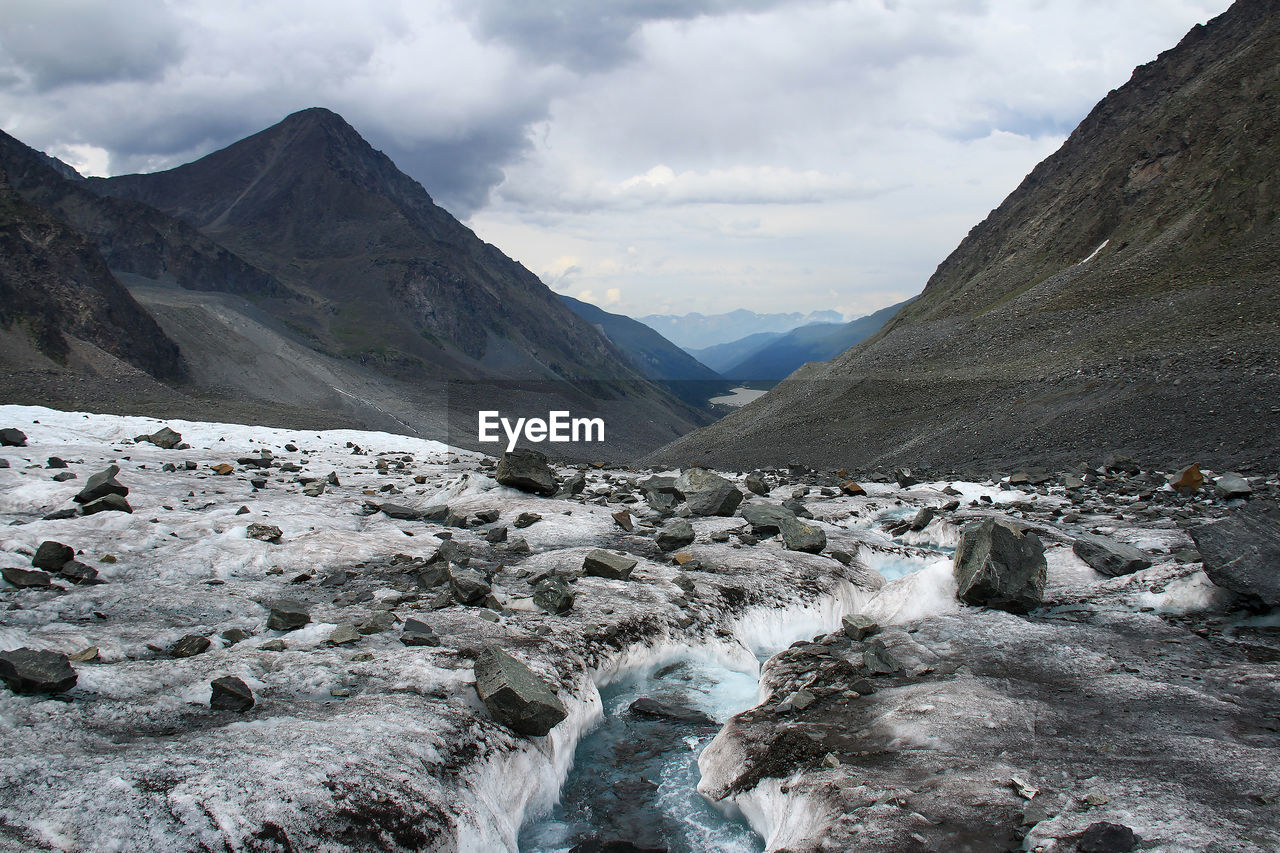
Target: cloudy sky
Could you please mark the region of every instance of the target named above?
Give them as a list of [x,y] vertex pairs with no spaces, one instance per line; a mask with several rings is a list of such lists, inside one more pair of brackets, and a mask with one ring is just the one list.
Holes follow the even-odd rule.
[[1228,0],[419,0],[380,2],[203,0],[4,0],[0,23],[0,128],[94,175],[156,170],[184,163],[312,105],[335,109],[478,233],[538,273],[553,288],[626,314],[839,309],[852,319],[918,292],[934,268],[1034,164],[1052,152],[1098,100],[1193,27],[1226,9]]

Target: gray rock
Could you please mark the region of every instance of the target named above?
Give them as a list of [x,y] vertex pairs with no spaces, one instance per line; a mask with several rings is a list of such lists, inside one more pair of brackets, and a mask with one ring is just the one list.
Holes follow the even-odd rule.
[[251,634],[240,628],[231,628],[222,632],[220,636],[227,643],[228,647],[233,646],[249,638]]
[[648,697],[643,697],[633,701],[629,706],[631,713],[643,717],[655,719],[666,719],[693,724],[714,725],[716,721],[703,712],[694,708],[662,702]]
[[585,488],[586,482],[585,474],[581,471],[576,471],[574,475],[561,486],[558,496],[570,496],[582,494]]
[[4,428],[0,430],[0,446],[23,447],[27,447],[27,435],[22,431],[15,428]]
[[77,675],[65,654],[43,650],[24,648],[0,652],[0,677],[13,692],[27,694],[60,693],[75,687]]
[[224,676],[210,682],[211,689],[210,708],[216,710],[229,710],[241,713],[246,712],[254,706],[256,700],[251,690],[240,678],[233,676]]
[[115,465],[111,465],[105,470],[97,473],[89,477],[84,487],[73,499],[76,503],[87,504],[108,495],[126,496],[130,490],[115,479],[120,469]]
[[456,567],[450,569],[450,589],[458,602],[465,605],[476,605],[492,592],[491,587],[482,574],[472,569]]
[[132,508],[124,497],[119,494],[109,494],[83,504],[81,508],[81,513],[86,516],[105,511],[115,511],[129,513],[133,512]]
[[32,567],[56,572],[65,564],[74,559],[75,553],[73,548],[55,541],[48,540],[41,543],[32,559]]
[[421,512],[412,508],[398,504],[387,502],[379,505],[380,511],[389,517],[399,520],[419,520],[422,516]]
[[373,614],[359,624],[357,628],[360,634],[367,635],[382,633],[391,630],[396,626],[397,620],[393,613],[386,611],[382,611]]
[[495,478],[498,483],[526,492],[548,497],[554,496],[558,490],[558,483],[545,455],[538,451],[530,449],[518,448],[503,455],[497,464],[495,471]]
[[783,508],[789,510],[795,517],[812,519],[813,515],[804,503],[798,498],[793,497],[782,502]]
[[780,527],[785,547],[789,550],[811,553],[820,553],[826,546],[826,534],[819,526],[793,518],[783,520]]
[[934,518],[936,514],[935,508],[928,506],[924,506],[918,510],[910,524],[910,530],[916,532],[923,531]]
[[532,600],[538,607],[552,614],[561,615],[571,610],[575,602],[575,596],[568,583],[564,578],[557,576],[550,576],[539,581],[534,588]]
[[1080,534],[1073,544],[1073,553],[1099,573],[1113,577],[1130,574],[1149,568],[1153,563],[1140,549],[1108,538],[1092,534]]
[[68,471],[63,471],[52,476],[52,480],[56,482],[65,482],[70,480],[77,479],[77,475],[75,473]]
[[1238,474],[1227,472],[1214,480],[1214,489],[1222,498],[1231,499],[1241,498],[1249,499],[1254,491],[1246,479]]
[[791,510],[784,507],[772,504],[747,503],[741,507],[741,516],[751,525],[753,533],[759,536],[769,536],[779,533],[784,521],[795,521],[795,515]]
[[842,630],[852,640],[859,641],[875,633],[879,630],[878,624],[868,617],[861,614],[850,614],[842,617]]
[[1248,508],[1234,513],[1221,520],[1193,527],[1189,530],[1203,561],[1206,574],[1215,585],[1260,600],[1272,608],[1280,605],[1280,523],[1275,516],[1255,508]]
[[474,517],[482,524],[491,524],[495,522],[499,519],[501,514],[499,510],[494,509],[478,511]]
[[411,618],[405,622],[400,641],[407,646],[440,646],[440,640],[429,625],[419,620]]
[[269,617],[267,623],[267,628],[273,630],[288,631],[295,630],[302,627],[311,621],[308,604],[294,599],[279,599],[271,603]]
[[514,527],[518,529],[525,529],[542,520],[541,514],[530,512],[521,512],[514,522]]
[[59,457],[54,456],[48,458],[46,464],[46,469],[64,469],[68,467],[66,461]]
[[695,533],[690,523],[684,520],[675,520],[666,525],[656,536],[656,544],[662,551],[672,551],[687,546],[695,540]]
[[1047,572],[1043,546],[1033,533],[1024,534],[1008,522],[991,518],[967,527],[962,531],[954,559],[953,569],[958,586],[957,595],[963,602],[977,606],[985,606],[1017,613],[1025,613],[1038,606],[1043,598]]
[[487,542],[495,544],[507,541],[508,535],[508,528],[504,525],[491,528],[486,532],[485,537]]
[[342,623],[335,627],[328,637],[327,642],[332,645],[343,645],[357,642],[361,637],[361,633],[353,623]]
[[647,504],[652,508],[660,512],[665,513],[672,511],[681,500],[681,496],[675,486],[675,478],[666,476],[655,475],[641,481],[638,485]]
[[170,648],[170,655],[175,658],[183,658],[192,657],[202,653],[210,647],[211,643],[208,638],[197,634],[184,635]]
[[146,436],[138,437],[164,449],[172,449],[178,446],[182,441],[182,435],[179,433],[166,426],[155,432]]
[[710,471],[699,468],[692,468],[683,472],[675,480],[675,487],[693,514],[705,516],[732,516],[743,499],[743,495],[734,483]]
[[1087,827],[1081,835],[1077,843],[1078,853],[1129,853],[1138,845],[1138,838],[1128,826],[1106,822],[1096,822]]
[[620,555],[598,549],[591,551],[585,556],[583,566],[584,573],[589,576],[611,579],[628,580],[638,561],[628,556]]
[[37,588],[50,586],[51,576],[47,573],[40,570],[4,567],[0,571],[0,576],[11,585],[18,588]]
[[902,667],[901,663],[892,654],[880,640],[874,640],[863,650],[862,661],[864,667],[870,675],[891,674],[900,671]]
[[271,543],[278,544],[282,535],[281,529],[276,526],[257,523],[252,523],[247,526],[246,535],[249,538]]
[[497,646],[486,645],[477,653],[474,669],[477,693],[494,718],[518,733],[528,736],[544,736],[557,724],[567,717],[567,711],[549,685],[524,664]]
[[94,582],[99,574],[95,568],[79,561],[71,560],[64,564],[59,571],[60,576],[77,585]]
[[769,493],[768,485],[762,476],[758,474],[753,473],[747,475],[744,479],[744,484],[750,492],[759,496],[767,496]]

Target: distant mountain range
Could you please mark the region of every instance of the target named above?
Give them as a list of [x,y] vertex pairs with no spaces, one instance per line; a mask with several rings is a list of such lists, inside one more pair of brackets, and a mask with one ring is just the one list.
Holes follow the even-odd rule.
[[735,382],[764,382],[782,380],[807,362],[829,360],[874,334],[911,299],[846,323],[814,323],[801,326],[784,333],[758,333],[737,341],[689,353],[719,372],[722,376]]
[[647,315],[638,319],[678,346],[690,350],[701,350],[714,345],[733,342],[758,333],[784,333],[797,327],[813,323],[841,323],[844,318],[838,311],[822,310],[805,313],[760,314],[744,309],[738,309],[724,314],[708,315],[693,313],[682,315]]
[[[615,452],[659,445],[712,417],[660,388],[592,324],[576,315],[532,273],[471,233],[337,115],[325,109],[309,109],[191,164],[154,174],[84,179],[64,165],[0,133],[0,170],[8,183],[1,224],[13,248],[0,262],[0,386],[9,401],[210,418],[234,414],[291,423],[346,424],[446,437],[449,402],[462,411],[468,394],[484,396],[493,384],[520,380],[530,405],[599,409],[617,424]],[[38,285],[40,269],[75,268],[79,287],[53,290]],[[109,374],[126,393],[103,395],[100,379]]]
[[1097,104],[1058,151],[1044,161],[941,263],[923,291],[877,334],[832,360],[801,371],[740,411],[663,449],[651,462],[741,468],[795,461],[817,466],[850,467],[897,464],[979,472],[1016,465],[1073,466],[1120,454],[1163,469],[1194,463],[1274,473],[1280,461],[1280,133],[1280,0],[1241,0],[1220,16],[1193,31]]

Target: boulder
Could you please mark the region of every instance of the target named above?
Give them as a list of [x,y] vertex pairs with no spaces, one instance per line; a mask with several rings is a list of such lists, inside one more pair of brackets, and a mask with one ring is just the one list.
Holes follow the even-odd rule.
[[77,585],[96,581],[98,573],[96,569],[80,561],[72,560],[66,563],[59,569],[59,575]]
[[288,631],[295,630],[302,627],[311,621],[308,604],[294,599],[279,599],[271,603],[269,617],[267,623],[267,628],[273,630]]
[[1193,527],[1189,531],[1202,558],[1206,574],[1215,585],[1259,600],[1271,607],[1280,606],[1280,522],[1275,515],[1250,507],[1234,513],[1221,520]]
[[477,653],[474,669],[477,693],[493,718],[520,734],[528,736],[544,736],[557,724],[567,717],[567,711],[549,685],[524,664],[497,646],[486,645]]
[[118,494],[108,494],[83,504],[81,508],[82,515],[87,516],[106,511],[115,511],[129,513],[133,512],[132,508],[124,497]]
[[842,493],[847,496],[866,496],[865,489],[857,482],[850,480],[842,483],[840,488]]
[[662,702],[653,698],[643,697],[633,701],[629,706],[631,713],[643,717],[655,719],[667,719],[685,723],[709,725],[714,725],[716,721],[703,712],[694,708]]
[[578,471],[561,486],[558,496],[564,497],[582,494],[585,488],[586,482],[585,472]]
[[985,606],[1017,613],[1027,613],[1042,602],[1047,575],[1047,567],[1042,543],[1033,533],[1024,533],[1006,521],[990,518],[970,526],[962,531],[953,564],[958,597],[967,604]]
[[278,526],[254,523],[247,525],[246,532],[246,537],[274,544],[278,544],[282,535],[282,531]]
[[0,446],[23,447],[27,447],[27,435],[22,431],[15,428],[4,428],[0,430]]
[[934,518],[936,514],[935,508],[928,506],[924,506],[918,510],[910,524],[909,529],[914,532],[923,531]]
[[670,551],[677,550],[692,543],[695,538],[695,533],[689,522],[681,519],[670,522],[658,533],[655,542],[662,551]]
[[710,471],[699,468],[693,468],[683,472],[675,481],[675,487],[693,514],[705,516],[731,516],[743,500],[743,495],[733,482]]
[[532,512],[521,512],[513,522],[513,526],[518,529],[525,529],[542,520],[542,515]]
[[417,619],[410,618],[405,621],[400,641],[407,646],[440,646],[440,640],[428,624]]
[[1077,842],[1077,850],[1081,853],[1129,853],[1135,849],[1139,839],[1131,829],[1124,825],[1101,821],[1089,825],[1081,834]]
[[197,634],[189,634],[179,639],[170,649],[170,655],[175,658],[183,658],[192,657],[202,653],[210,647],[211,643],[208,638]]
[[1200,489],[1205,481],[1198,464],[1192,464],[1168,477],[1168,482],[1171,487],[1180,493],[1186,495],[1192,494]]
[[536,605],[547,612],[557,615],[561,615],[571,610],[575,601],[575,596],[568,583],[564,578],[557,576],[545,577],[534,586],[532,601]]
[[245,712],[252,708],[255,703],[254,695],[249,687],[240,678],[233,676],[226,676],[213,680],[210,684],[211,689],[210,708],[216,710],[229,710],[241,713]]
[[585,556],[583,566],[584,573],[589,576],[611,579],[628,580],[638,561],[628,556],[615,554],[604,550],[594,549]]
[[361,637],[361,633],[353,623],[344,623],[335,627],[328,637],[327,642],[332,645],[343,645],[353,643],[359,641]]
[[759,496],[767,496],[770,491],[764,477],[759,474],[753,473],[747,475],[744,479],[744,484],[748,491]]
[[862,666],[871,675],[891,674],[902,670],[902,665],[880,640],[873,640],[862,652]]
[[52,456],[47,459],[46,466],[47,469],[64,469],[68,467],[67,462],[61,458],[56,456]]
[[451,567],[449,579],[450,590],[457,601],[464,605],[476,605],[492,592],[490,585],[483,575],[473,569],[457,567]]
[[14,692],[27,694],[60,693],[72,688],[77,683],[77,675],[65,654],[50,651],[20,648],[13,650],[0,652],[0,677]]
[[1113,577],[1130,574],[1149,568],[1153,563],[1141,549],[1104,537],[1091,534],[1080,534],[1072,545],[1074,554],[1100,573]]
[[144,440],[164,449],[172,449],[177,447],[182,441],[182,435],[178,433],[167,426],[149,435],[139,436],[140,440]]
[[804,503],[797,497],[793,497],[782,501],[782,507],[792,513],[794,517],[812,519],[813,515]]
[[795,515],[791,510],[784,507],[772,504],[763,504],[749,503],[742,506],[740,515],[751,525],[753,533],[759,536],[769,536],[779,533],[783,522],[788,520],[795,521]]
[[512,487],[522,491],[548,497],[554,496],[558,490],[558,483],[545,455],[538,451],[530,449],[519,448],[503,454],[495,469],[495,479],[499,484]]
[[486,532],[485,536],[486,542],[494,544],[501,543],[506,541],[508,537],[508,528],[504,525],[492,527]]
[[783,520],[780,527],[785,547],[789,550],[811,553],[820,553],[826,546],[827,541],[825,532],[819,526],[792,518]]
[[26,588],[49,587],[51,579],[49,574],[41,570],[6,567],[0,570],[0,576],[11,585],[18,588]]
[[681,499],[681,496],[675,485],[677,479],[667,476],[655,475],[641,481],[638,485],[647,504],[652,508],[660,512],[669,512],[674,509]]
[[855,641],[860,641],[878,631],[879,627],[875,621],[861,614],[850,614],[842,617],[842,629],[846,636]]
[[1214,480],[1214,488],[1216,493],[1225,499],[1250,498],[1254,492],[1246,478],[1235,473],[1227,472]]
[[110,465],[108,468],[89,477],[83,488],[73,499],[76,503],[87,504],[108,495],[126,496],[130,490],[115,479],[120,469],[115,465]]
[[379,505],[379,510],[387,516],[394,519],[407,521],[418,520],[422,518],[422,513],[418,510],[398,504],[387,502]]
[[617,525],[625,531],[630,532],[634,529],[634,523],[629,511],[625,509],[621,509],[616,512],[612,513],[611,517]]

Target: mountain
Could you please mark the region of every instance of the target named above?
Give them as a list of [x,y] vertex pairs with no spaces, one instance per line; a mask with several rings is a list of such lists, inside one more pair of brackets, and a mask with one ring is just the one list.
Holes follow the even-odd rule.
[[[112,373],[117,360],[160,379],[180,380],[186,371],[177,347],[112,274],[94,245],[80,234],[27,202],[9,183],[6,174],[0,170],[0,351],[0,358],[38,375],[77,362],[93,376]],[[11,393],[16,386],[5,383]]]
[[758,332],[737,340],[698,349],[685,349],[689,354],[712,369],[720,372],[737,364],[786,333],[780,332]]
[[910,299],[847,323],[836,324],[818,323],[802,326],[769,341],[736,363],[724,369],[721,375],[738,382],[780,381],[806,363],[831,359],[879,331]]
[[744,309],[738,309],[724,314],[708,315],[693,313],[682,315],[648,315],[638,320],[657,331],[666,339],[685,349],[701,349],[718,344],[729,343],[760,332],[784,333],[799,326],[817,322],[836,323],[843,321],[841,313],[830,310],[821,310],[803,314],[798,312],[769,314],[760,314]]
[[612,456],[661,444],[713,417],[652,384],[617,347],[565,306],[536,276],[464,227],[336,114],[320,108],[291,114],[277,125],[185,166],[154,174],[85,179],[10,138],[0,139],[0,162],[28,201],[93,241],[111,269],[180,347],[188,371],[181,393],[272,411],[337,416],[340,423],[476,443],[476,409],[519,405],[523,414],[560,408],[608,418]]
[[709,398],[729,391],[730,385],[720,375],[642,323],[629,317],[608,312],[598,307],[561,294],[560,299],[577,315],[589,323],[628,357],[631,363],[641,374],[665,388],[678,398],[696,406],[704,405]]
[[920,296],[870,339],[824,365],[810,365],[752,405],[661,450],[654,459],[741,467],[790,461],[857,467],[891,463],[961,469],[1080,463],[1115,453],[1164,466],[1198,461],[1215,466],[1276,466],[1280,453],[1280,210],[1280,2],[1276,0],[1241,1],[1144,67],[1095,107],[1056,153],[1045,160],[940,264]]

